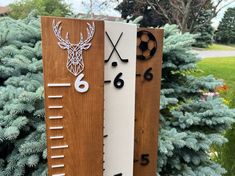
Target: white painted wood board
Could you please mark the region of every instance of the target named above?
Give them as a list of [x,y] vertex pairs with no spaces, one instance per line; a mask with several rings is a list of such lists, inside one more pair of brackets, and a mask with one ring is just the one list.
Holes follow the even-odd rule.
[[[105,24],[105,82],[104,92],[105,96],[104,109],[104,136],[105,134],[104,143],[104,176],[133,176],[133,171],[134,137],[135,104],[135,90],[136,68],[136,41],[137,29],[136,25],[123,23],[111,22],[106,21]],[[115,78],[122,73],[120,77],[124,82],[124,85],[120,84],[114,86]],[[116,50],[112,47],[117,43]],[[127,63],[125,59],[129,59]],[[107,36],[106,32],[108,33],[109,37]],[[112,46],[111,40],[114,44]],[[110,56],[113,50],[113,54]],[[108,58],[110,58],[108,62]]]

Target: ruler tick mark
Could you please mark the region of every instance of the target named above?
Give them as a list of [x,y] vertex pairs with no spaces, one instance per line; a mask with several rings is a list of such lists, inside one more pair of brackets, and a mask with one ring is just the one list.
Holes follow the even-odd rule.
[[56,156],[51,156],[51,159],[59,159],[64,158],[64,155],[54,155]]
[[65,137],[63,136],[51,136],[50,139],[63,139]]
[[105,84],[110,83],[111,83],[111,80],[105,80],[104,82]]
[[51,176],[65,176],[65,173],[60,173],[62,174],[54,174]]
[[63,116],[49,116],[49,119],[54,120],[59,119],[63,119]]
[[61,95],[54,95],[52,96],[48,96],[49,99],[54,99],[63,98],[63,96]]
[[68,148],[68,145],[63,145],[59,146],[51,146],[51,149],[63,149]]
[[64,166],[64,164],[60,164],[56,165],[52,165],[51,168],[63,168]]
[[52,109],[62,109],[64,107],[62,106],[50,106],[47,108]]
[[49,127],[50,130],[60,130],[64,128],[63,126],[58,126],[54,127]]
[[49,82],[48,87],[69,87],[72,85],[69,83],[50,83]]

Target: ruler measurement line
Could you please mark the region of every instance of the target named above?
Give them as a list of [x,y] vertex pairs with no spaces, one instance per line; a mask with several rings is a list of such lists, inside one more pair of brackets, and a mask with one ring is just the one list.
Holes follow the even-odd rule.
[[72,85],[69,83],[50,83],[49,82],[48,87],[69,87]]
[[49,127],[50,130],[61,130],[65,128],[62,126],[57,126],[55,127]]
[[51,120],[62,119],[63,119],[63,116],[49,116],[48,118]]
[[65,137],[63,136],[51,136],[50,139],[63,139]]
[[111,83],[111,80],[105,80],[104,82],[105,84],[110,83]]
[[54,169],[57,168],[64,168],[64,164],[59,164],[57,165],[53,165],[50,167]]
[[47,108],[52,109],[62,109],[64,107],[62,106],[50,106]]
[[54,174],[51,176],[65,176],[65,173],[60,173],[62,174]]
[[52,95],[54,96],[51,95],[47,97],[50,99],[56,99],[63,98],[63,95]]
[[50,157],[52,158],[50,159],[60,159],[66,157],[63,155],[55,155]]
[[63,145],[59,146],[51,146],[51,149],[63,149],[68,148],[68,145]]

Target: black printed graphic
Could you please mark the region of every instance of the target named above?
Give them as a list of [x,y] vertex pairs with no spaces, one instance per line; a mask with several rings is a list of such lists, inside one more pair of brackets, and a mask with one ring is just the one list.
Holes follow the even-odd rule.
[[144,79],[148,81],[151,81],[153,78],[153,74],[151,73],[152,69],[151,67],[145,71],[144,75]]
[[157,50],[157,43],[156,39],[153,34],[147,31],[139,31],[137,34],[137,43],[138,41],[137,48],[137,59],[142,60],[147,60],[152,58],[155,54]]
[[[105,32],[107,37],[113,48],[109,56],[105,61],[105,63],[108,63],[113,55],[115,51],[116,53],[121,61],[121,62],[128,63],[129,60],[127,59],[122,58],[118,50],[117,51],[117,47],[123,35],[123,32],[120,34],[118,39],[114,45],[114,43],[111,38],[107,32]],[[124,74],[120,72],[121,73],[118,73],[113,82],[114,86],[115,86],[115,88],[119,89],[123,88],[123,87],[125,83],[123,79],[120,77]],[[115,61],[114,60],[111,64],[113,68],[118,67],[118,63]],[[105,80],[104,83],[107,84],[111,83],[113,81],[109,80]]]
[[114,85],[117,89],[121,89],[124,85],[124,80],[121,79],[121,77],[123,73],[119,73],[114,80]]
[[[128,62],[128,59],[123,59],[120,55],[120,54],[117,49],[117,46],[122,36],[123,36],[123,32],[121,33],[115,45],[114,44],[111,38],[107,32],[105,32],[110,42],[113,47],[113,49],[109,56],[107,60],[105,60],[105,63],[109,62],[109,61],[112,56],[115,50],[119,58],[122,62]],[[117,65],[117,62],[113,62],[112,65],[114,67],[118,66]]]
[[149,158],[149,154],[142,154],[141,157],[141,165],[144,166],[148,165],[150,162]]

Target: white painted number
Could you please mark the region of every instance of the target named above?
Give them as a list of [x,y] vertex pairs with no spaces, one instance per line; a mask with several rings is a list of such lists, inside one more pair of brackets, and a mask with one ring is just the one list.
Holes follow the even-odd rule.
[[78,76],[75,82],[75,88],[78,92],[83,93],[87,92],[89,88],[89,86],[88,82],[84,81],[82,81],[82,80],[84,76],[84,74],[82,73],[79,75]]

